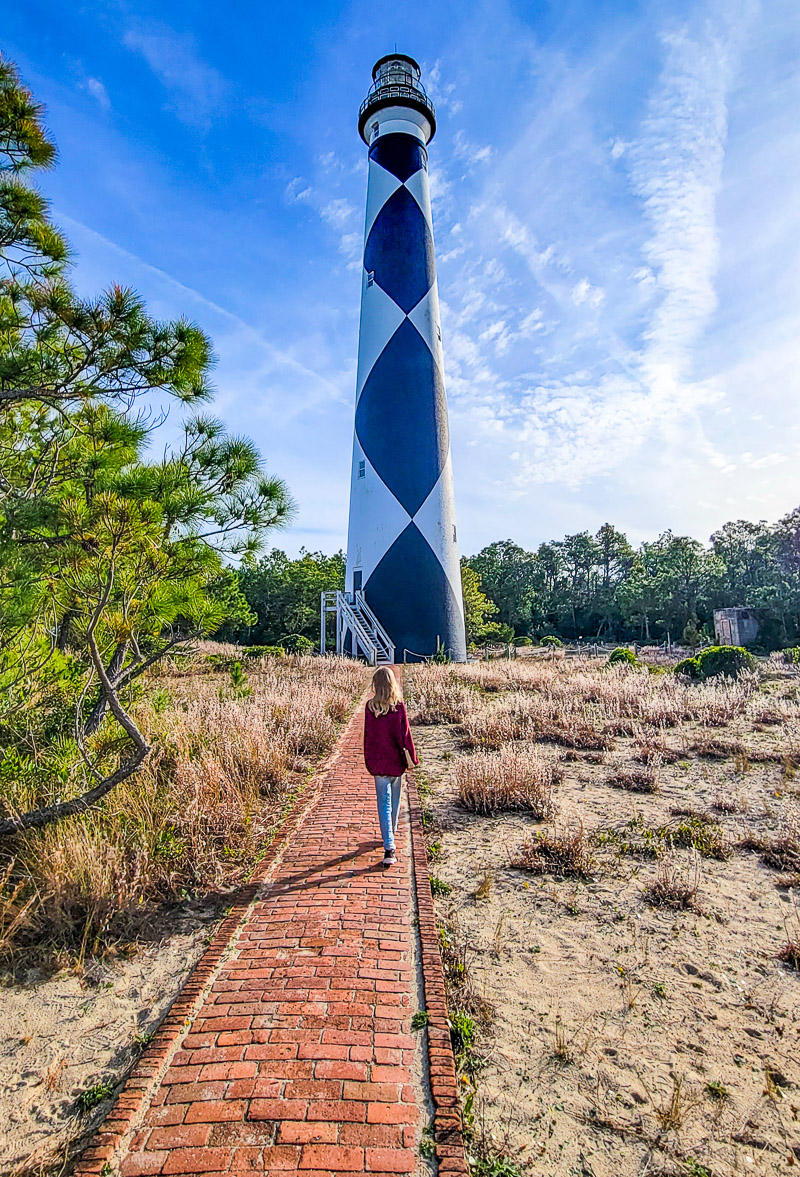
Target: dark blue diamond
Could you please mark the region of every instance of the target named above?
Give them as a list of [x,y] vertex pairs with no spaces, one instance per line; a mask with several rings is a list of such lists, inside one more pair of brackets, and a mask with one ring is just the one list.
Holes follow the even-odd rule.
[[415,655],[431,656],[436,650],[438,639],[456,661],[464,661],[466,656],[463,617],[449,581],[439,560],[413,521],[406,528],[387,551],[366,582],[365,593],[367,601],[395,643],[397,661],[403,660],[404,649]]
[[386,201],[373,224],[365,246],[364,265],[366,270],[374,272],[376,282],[407,315],[428,292],[435,279],[434,248],[432,234],[416,200],[405,187],[400,187]]
[[395,175],[403,183],[417,171],[427,166],[427,153],[425,147],[413,136],[402,133],[392,133],[379,138],[371,148],[369,154],[370,158]]
[[429,348],[411,322],[405,318],[374,364],[358,401],[355,423],[359,443],[382,480],[412,517],[425,500],[438,479],[447,457],[449,442],[444,381]]

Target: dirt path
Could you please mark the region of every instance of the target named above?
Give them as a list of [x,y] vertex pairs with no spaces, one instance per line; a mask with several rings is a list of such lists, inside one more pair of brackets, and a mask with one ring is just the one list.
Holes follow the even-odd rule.
[[[343,734],[309,807],[287,839],[282,854],[226,934],[226,944],[213,943],[156,1040],[124,1088],[101,1134],[74,1170],[78,1175],[119,1171],[124,1175],[199,1173],[303,1172],[308,1177],[365,1172],[377,1174],[434,1172],[419,1147],[434,1110],[428,1080],[427,1034],[411,1034],[411,1017],[419,1005],[417,967],[424,957],[429,973],[430,945],[415,943],[430,893],[417,910],[408,810],[405,805],[398,838],[399,866],[382,869],[372,778],[365,772],[361,750],[363,702]],[[459,1140],[452,1139],[442,1147],[440,1173],[467,1173]],[[434,1078],[443,1073],[454,1093],[455,1073],[437,1045]]]

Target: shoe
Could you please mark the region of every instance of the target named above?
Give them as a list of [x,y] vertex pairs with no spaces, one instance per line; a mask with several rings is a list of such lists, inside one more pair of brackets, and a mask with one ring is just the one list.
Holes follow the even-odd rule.
[[389,866],[397,863],[397,858],[396,853],[394,849],[391,850],[386,850],[384,854],[382,865]]

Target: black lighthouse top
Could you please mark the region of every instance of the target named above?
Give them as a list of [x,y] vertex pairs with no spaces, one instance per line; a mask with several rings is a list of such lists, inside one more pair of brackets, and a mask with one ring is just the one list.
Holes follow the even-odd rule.
[[435,133],[436,125],[434,107],[420,80],[421,73],[419,65],[411,56],[395,53],[380,58],[373,67],[373,83],[368,94],[360,108],[358,128],[362,139],[367,142],[364,132],[368,120],[377,110],[394,105],[411,107],[423,114],[431,125],[431,139]]

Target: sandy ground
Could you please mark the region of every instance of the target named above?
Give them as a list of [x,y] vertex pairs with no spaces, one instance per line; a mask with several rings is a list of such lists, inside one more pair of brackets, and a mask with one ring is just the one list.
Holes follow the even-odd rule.
[[148,1034],[156,1028],[206,944],[215,916],[210,910],[180,919],[180,930],[144,945],[131,958],[89,963],[81,974],[66,970],[50,978],[34,970],[13,978],[0,973],[0,1099],[3,1121],[0,1131],[0,1175],[47,1172],[63,1156],[70,1142],[92,1128],[108,1112],[109,1100],[83,1116],[74,1105],[79,1094],[99,1081],[113,1086],[126,1074]]
[[[657,873],[654,861],[628,854],[613,842],[592,849],[597,861],[591,879],[579,881],[510,869],[508,861],[525,836],[541,826],[523,815],[478,817],[458,807],[452,773],[462,752],[456,727],[442,725],[414,728],[431,792],[426,802],[434,818],[430,838],[442,847],[430,870],[453,890],[436,902],[440,917],[467,946],[467,965],[475,988],[495,1007],[494,1023],[482,1046],[487,1064],[479,1074],[476,1122],[519,1164],[530,1163],[530,1172],[583,1177],[631,1177],[635,1174],[774,1175],[800,1171],[800,975],[776,960],[793,907],[790,893],[776,886],[778,873],[761,864],[756,853],[736,850],[726,862],[703,857],[698,912],[656,909],[644,900],[643,888]],[[670,806],[709,807],[721,786],[740,800],[740,813],[716,816],[730,841],[778,829],[788,806],[800,800],[797,781],[786,781],[780,764],[757,764],[737,773],[733,761],[709,762],[688,754],[662,769],[658,795],[631,794],[605,785],[613,766],[630,763],[631,740],[619,738],[602,763],[564,762],[565,780],[556,788],[560,819],[579,816],[590,836],[607,827],[623,828],[632,817],[654,827],[670,820]],[[751,741],[780,745],[781,729],[750,733]],[[699,732],[668,731],[665,742],[685,749],[684,738]]]

